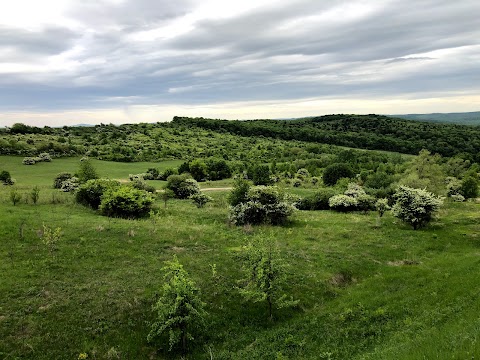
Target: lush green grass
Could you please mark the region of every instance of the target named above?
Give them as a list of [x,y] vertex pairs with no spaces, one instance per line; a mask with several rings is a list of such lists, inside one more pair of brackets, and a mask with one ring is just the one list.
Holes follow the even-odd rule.
[[[49,163],[38,163],[34,165],[22,165],[23,157],[9,156],[0,156],[0,169],[9,171],[12,177],[15,178],[19,187],[32,186],[36,185],[41,186],[52,186],[54,177],[61,172],[69,172],[74,173],[79,169],[80,157],[60,158],[55,158]],[[128,180],[129,174],[145,173],[148,168],[157,168],[161,171],[169,167],[177,167],[183,162],[179,160],[171,160],[159,162],[145,162],[125,163],[97,160],[92,158],[92,162],[101,177],[106,177],[116,179]],[[152,181],[152,185],[157,184]]]
[[[102,217],[91,210],[74,204],[71,195],[59,193],[50,188],[52,178],[57,172],[76,169],[78,159],[55,159],[53,163],[11,168],[21,192],[26,194],[36,181],[31,178],[40,169],[41,198],[37,206],[23,202],[15,207],[8,202],[10,187],[0,187],[0,359],[76,359],[79,353],[87,352],[90,359],[126,359],[168,359],[176,357],[145,341],[153,315],[151,307],[162,284],[162,262],[176,255],[200,287],[210,315],[208,331],[198,337],[198,344],[187,358],[196,359],[472,359],[480,355],[478,314],[480,310],[478,280],[480,273],[480,205],[475,203],[447,203],[438,220],[423,230],[414,231],[387,214],[381,221],[373,214],[344,214],[327,211],[296,213],[290,223],[283,227],[232,227],[227,222],[226,190],[210,192],[214,202],[199,210],[188,200],[171,200],[165,210],[159,200],[159,219],[127,220]],[[275,322],[268,322],[264,304],[244,304],[234,289],[241,275],[237,254],[243,243],[265,236],[275,238],[289,265],[290,278],[288,291],[301,301],[299,308],[277,311]],[[95,162],[96,167],[111,178],[125,178],[130,173],[144,171],[146,165]],[[40,239],[42,225],[62,228],[62,237],[55,252],[50,253]],[[215,263],[219,275],[213,278],[211,268]],[[16,158],[0,158],[3,164]],[[125,166],[121,172],[117,165]]]

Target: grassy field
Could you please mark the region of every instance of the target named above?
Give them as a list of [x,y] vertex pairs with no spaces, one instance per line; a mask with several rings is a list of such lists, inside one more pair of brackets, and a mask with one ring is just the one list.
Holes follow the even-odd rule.
[[[33,185],[41,185],[39,205],[22,202],[14,207],[9,201],[10,187],[0,187],[0,359],[77,359],[80,353],[87,353],[89,359],[162,359],[181,358],[146,342],[150,322],[155,318],[151,308],[161,287],[163,262],[176,255],[200,288],[209,313],[208,329],[197,338],[197,344],[186,358],[198,359],[477,359],[480,355],[480,309],[478,280],[480,275],[480,203],[446,203],[438,219],[425,229],[414,231],[387,214],[380,221],[374,213],[297,212],[287,226],[232,227],[227,222],[226,190],[208,193],[215,199],[203,209],[198,209],[188,200],[170,200],[166,210],[158,200],[159,219],[125,220],[102,217],[94,211],[75,204],[71,195],[56,193],[50,186],[57,172],[77,170],[78,159],[56,159],[52,162],[33,166],[13,166],[20,158],[0,156],[0,168],[7,168],[17,180],[19,191],[26,194]],[[268,321],[264,304],[243,303],[235,288],[241,274],[237,255],[243,244],[267,236],[275,239],[289,265],[289,293],[301,301],[298,308],[276,311],[274,322]],[[172,166],[180,162],[126,164],[94,162],[101,175],[122,179],[151,167]],[[43,225],[63,230],[56,251],[50,252],[40,239]],[[227,187],[229,182],[207,184],[203,187]],[[211,274],[214,263],[218,272],[217,277]],[[314,190],[297,190],[302,195]]]

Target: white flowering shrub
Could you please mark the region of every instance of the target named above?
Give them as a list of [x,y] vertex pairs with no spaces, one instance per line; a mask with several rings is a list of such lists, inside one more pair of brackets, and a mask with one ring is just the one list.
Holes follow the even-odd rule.
[[338,211],[345,212],[353,211],[357,209],[358,204],[358,200],[355,198],[350,196],[344,195],[335,195],[330,198],[328,202],[331,209]]
[[380,198],[382,199],[378,199],[375,204],[375,208],[380,216],[381,218],[386,211],[391,209],[391,208],[388,203],[388,199],[384,198]]
[[392,209],[392,214],[413,227],[414,230],[422,227],[429,223],[442,204],[442,199],[424,189],[416,189],[401,185],[394,195],[395,203]]
[[25,157],[22,162],[22,164],[27,165],[35,165],[36,162],[34,158],[30,157]]
[[38,158],[40,162],[41,161],[46,162],[51,162],[52,160],[52,159],[49,153],[44,152],[44,153],[39,154]]
[[454,195],[450,195],[451,200],[455,202],[463,202],[465,201],[465,197],[463,195],[459,194],[452,194]]
[[234,225],[256,224],[267,223],[275,225],[284,223],[290,215],[294,212],[295,208],[286,196],[278,191],[278,188],[274,186],[253,186],[248,192],[245,200],[230,208],[230,220]]
[[190,198],[197,207],[200,208],[204,207],[207,203],[213,201],[213,198],[205,194],[206,193],[199,192],[199,193],[192,195]]

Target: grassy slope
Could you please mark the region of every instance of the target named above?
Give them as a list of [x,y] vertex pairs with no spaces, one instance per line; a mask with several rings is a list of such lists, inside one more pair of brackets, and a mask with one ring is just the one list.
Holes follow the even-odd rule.
[[[210,313],[210,331],[199,340],[207,346],[197,346],[190,358],[209,359],[211,351],[215,359],[269,359],[273,358],[336,359],[463,359],[480,355],[480,346],[477,341],[479,326],[478,281],[480,266],[478,203],[448,204],[441,214],[441,219],[424,230],[412,231],[388,215],[379,223],[374,214],[341,214],[330,212],[298,212],[287,227],[233,228],[226,223],[227,211],[224,192],[210,193],[216,200],[204,210],[195,208],[189,201],[171,201],[155,225],[151,220],[133,221],[101,217],[90,210],[73,204],[68,193],[59,197],[64,203],[52,205],[50,183],[59,168],[47,173],[48,165],[54,166],[58,159],[51,164],[42,164],[13,172],[23,192],[28,191],[33,173],[24,178],[20,171],[37,172],[42,185],[40,205],[23,204],[14,207],[7,202],[9,187],[0,187],[0,275],[0,358],[57,359],[76,358],[80,352],[88,352],[91,359],[115,358],[115,351],[124,359],[172,358],[169,354],[158,352],[145,341],[151,314],[150,307],[162,282],[161,272],[162,262],[176,254],[201,288]],[[290,292],[302,301],[300,309],[277,312],[277,322],[269,323],[265,318],[263,305],[243,304],[233,290],[240,273],[236,253],[245,240],[261,237],[270,236],[276,239],[291,267]],[[44,247],[37,234],[43,223],[64,229],[62,239],[53,257]],[[105,163],[102,171],[111,177],[123,177],[107,172],[118,164]],[[211,277],[210,264],[216,264],[220,278]],[[329,280],[343,278],[349,280],[339,285]],[[126,174],[139,171],[130,171],[136,164],[126,164]],[[408,260],[412,265],[402,265],[399,260]]]

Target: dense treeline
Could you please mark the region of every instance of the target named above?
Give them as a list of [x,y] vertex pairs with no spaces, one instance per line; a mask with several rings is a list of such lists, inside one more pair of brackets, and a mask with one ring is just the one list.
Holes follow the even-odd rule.
[[215,131],[221,131],[244,136],[260,136],[290,140],[295,140],[368,149],[392,151],[411,154],[416,154],[422,149],[427,149],[433,153],[437,153],[448,157],[458,155],[465,159],[478,162],[480,158],[480,127],[446,124],[438,124],[405,120],[378,115],[344,115],[331,115],[293,120],[263,120],[233,121],[196,118],[175,117],[172,123],[187,126],[194,126]]

